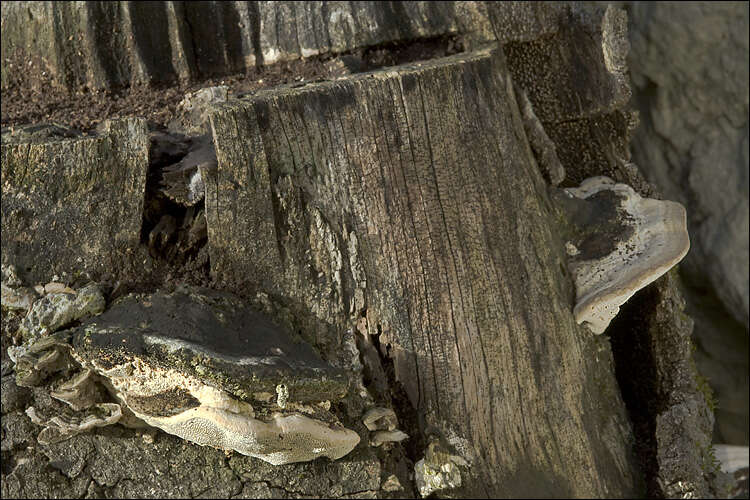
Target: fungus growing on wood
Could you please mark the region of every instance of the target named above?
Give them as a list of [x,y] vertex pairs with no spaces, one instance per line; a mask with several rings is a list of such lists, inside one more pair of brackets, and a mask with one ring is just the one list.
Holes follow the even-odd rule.
[[363,417],[363,423],[370,431],[385,430],[391,431],[395,430],[398,424],[397,416],[393,410],[389,408],[375,407],[366,412]]
[[390,431],[381,430],[373,433],[370,440],[370,444],[375,447],[379,447],[384,443],[399,442],[410,437],[402,431],[398,430]]
[[41,444],[47,445],[66,440],[75,435],[97,427],[101,427],[117,423],[122,416],[121,405],[114,403],[100,403],[92,406],[83,411],[73,411],[68,408],[60,414],[48,419],[41,417],[33,406],[27,409],[26,413],[34,424],[45,426],[37,438]]
[[[323,456],[336,460],[350,452],[360,442],[359,434],[345,428],[330,410],[330,403],[347,395],[349,381],[347,371],[325,364],[310,346],[293,337],[231,295],[203,289],[181,289],[171,294],[130,295],[121,299],[107,311],[72,329],[50,333],[50,323],[56,330],[73,318],[93,311],[92,304],[97,306],[95,287],[86,287],[76,294],[56,293],[38,300],[29,314],[29,338],[22,346],[8,348],[15,365],[18,386],[47,386],[51,396],[68,404],[61,414],[44,416],[32,407],[27,413],[34,423],[45,426],[38,439],[41,444],[54,443],[91,428],[132,419],[136,425],[149,425],[197,444],[238,451],[276,465],[311,460]],[[278,396],[276,404],[271,402],[274,388]],[[35,306],[49,297],[43,308]]]
[[676,202],[643,198],[627,185],[618,183],[607,177],[602,176],[585,179],[578,188],[568,188],[556,198],[562,203],[568,219],[572,223],[571,240],[565,244],[576,287],[576,304],[573,311],[577,324],[584,323],[593,333],[602,334],[619,311],[620,306],[639,290],[656,280],[682,259],[690,248],[686,222],[686,212],[683,206]]
[[97,382],[95,376],[91,370],[85,369],[76,374],[68,380],[62,383],[57,389],[50,392],[51,396],[70,405],[72,409],[77,411],[89,408],[101,400],[100,386]]
[[70,347],[67,341],[68,337],[66,332],[60,332],[55,334],[34,339],[20,346],[9,346],[8,355],[15,364],[15,371],[16,385],[24,387],[31,387],[39,385],[52,375],[58,372],[65,371],[75,365],[70,355]]
[[173,416],[157,417],[148,417],[136,412],[136,415],[144,419],[148,424],[200,445],[206,445],[224,449],[231,449],[243,454],[261,459],[274,465],[280,465],[297,462],[309,461],[322,456],[335,460],[349,453],[360,441],[358,434],[341,426],[333,426],[321,421],[298,414],[286,415],[275,415],[267,422],[224,409],[201,405]]
[[189,152],[178,162],[165,168],[162,172],[161,191],[172,200],[184,206],[194,206],[203,199],[205,194],[204,182],[201,175],[200,168],[216,168],[216,155],[211,135],[192,137]]
[[[347,373],[324,363],[309,345],[295,339],[231,295],[207,290],[181,289],[171,294],[157,293],[148,296],[128,295],[103,314],[83,323],[73,336],[73,357],[85,368],[91,369],[106,380],[118,401],[145,423],[198,444],[234,450],[276,465],[311,460],[322,456],[337,459],[350,452],[360,439],[358,434],[343,427],[322,402],[338,400],[346,394],[348,387]],[[258,400],[254,395],[277,392],[278,399]],[[309,410],[309,416],[300,415],[297,411],[303,406]]]

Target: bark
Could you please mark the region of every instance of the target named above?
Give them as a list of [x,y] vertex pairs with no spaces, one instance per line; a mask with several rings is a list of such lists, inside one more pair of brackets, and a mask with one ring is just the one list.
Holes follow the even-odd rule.
[[209,242],[213,274],[228,288],[269,290],[275,298],[314,312],[314,320],[332,327],[329,343],[341,342],[335,334],[357,326],[366,337],[377,337],[383,356],[394,363],[395,377],[419,415],[422,430],[433,427],[469,460],[476,479],[466,491],[487,496],[629,495],[637,492],[636,472],[627,447],[630,432],[610,365],[611,355],[607,342],[576,325],[571,314],[572,291],[546,190],[527,141],[507,64],[500,49],[486,50],[333,82],[270,90],[215,112],[211,118],[219,168],[206,172]]
[[[104,133],[99,136],[58,139],[25,137],[21,129],[17,138],[4,137],[2,147],[2,263],[16,265],[22,278],[34,283],[42,282],[56,274],[72,278],[89,273],[101,275],[122,265],[139,246],[148,160],[148,136],[145,119],[126,119],[109,122]],[[49,126],[36,133],[49,132]]]

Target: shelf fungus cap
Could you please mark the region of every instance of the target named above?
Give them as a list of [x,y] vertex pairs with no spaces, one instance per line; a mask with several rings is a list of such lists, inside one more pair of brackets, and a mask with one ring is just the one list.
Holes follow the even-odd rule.
[[169,294],[159,292],[148,295],[131,294],[121,299],[104,313],[83,323],[73,334],[71,353],[80,364],[105,379],[118,400],[137,417],[149,425],[197,444],[235,451],[277,465],[311,460],[323,456],[335,460],[349,453],[361,440],[357,433],[343,427],[336,417],[320,402],[337,401],[347,394],[349,381],[349,372],[326,364],[310,346],[250,308],[240,298],[221,292],[186,287]]
[[676,202],[643,198],[627,185],[615,182],[607,177],[602,176],[585,179],[579,187],[565,189],[567,199],[564,205],[575,228],[573,241],[568,241],[566,245],[570,265],[575,281],[577,301],[573,311],[577,324],[585,324],[593,333],[603,333],[622,305],[639,290],[659,278],[684,257],[690,247],[684,206]]
[[170,417],[144,417],[146,422],[167,432],[200,445],[234,450],[245,455],[256,457],[275,465],[307,461],[323,456],[336,460],[349,453],[360,441],[359,434],[343,427],[330,425],[324,422],[298,414],[284,415],[277,415],[267,422],[252,418],[247,415],[204,405],[202,405]]
[[38,436],[39,443],[47,445],[63,441],[74,435],[85,432],[94,428],[107,426],[118,422],[122,416],[121,405],[114,403],[100,403],[92,406],[82,411],[76,411],[66,408],[62,413],[51,418],[44,418],[37,414],[34,406],[27,408],[26,413],[34,424],[45,426]]
[[398,425],[397,417],[393,409],[381,407],[374,407],[366,412],[363,417],[363,422],[369,431],[386,430],[391,431],[395,430]]

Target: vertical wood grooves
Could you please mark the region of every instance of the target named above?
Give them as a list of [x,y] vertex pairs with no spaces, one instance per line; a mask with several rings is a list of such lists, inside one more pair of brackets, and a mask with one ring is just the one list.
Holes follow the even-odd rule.
[[[257,264],[257,255],[235,256],[213,272],[224,276],[241,275],[248,269],[278,272],[257,281],[269,283],[273,293],[308,307],[320,321],[331,326],[331,339],[319,339],[322,345],[338,346],[341,332],[352,328],[365,312],[368,332],[379,335],[381,349],[392,357],[397,377],[426,425],[434,426],[457,446],[463,442],[477,480],[466,483],[473,493],[491,496],[601,495],[630,488],[633,477],[624,443],[608,435],[627,418],[616,391],[600,395],[591,379],[617,387],[610,366],[585,361],[595,339],[576,326],[561,287],[553,286],[558,277],[557,248],[561,246],[542,209],[543,181],[532,160],[501,53],[495,49],[319,84],[260,92],[239,107],[250,110],[246,118],[259,121],[246,128],[262,135],[260,144],[241,136],[242,128],[217,127],[217,142],[241,142],[249,157],[266,155],[267,180],[274,199],[284,196],[281,213],[264,216],[277,226],[284,223],[283,245],[289,258],[278,268]],[[355,270],[349,266],[348,230],[357,236],[359,264],[366,274],[365,309],[349,311],[355,293]],[[262,221],[266,203],[241,195],[236,210]],[[222,153],[218,169],[228,172],[227,182],[244,185],[242,169]],[[308,270],[310,249],[316,262],[342,261],[339,290],[330,268]],[[582,414],[580,407],[587,399],[613,396],[601,408],[605,415]],[[322,245],[309,222],[318,212],[327,228]],[[622,456],[619,467],[603,471],[601,456]],[[230,226],[217,231],[227,240],[247,238]],[[212,118],[219,122],[226,120],[219,109]],[[292,188],[278,185],[282,177]],[[598,422],[615,422],[601,428]]]

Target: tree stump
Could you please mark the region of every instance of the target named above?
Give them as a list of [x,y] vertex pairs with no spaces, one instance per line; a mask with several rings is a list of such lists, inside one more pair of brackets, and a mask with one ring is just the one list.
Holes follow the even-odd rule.
[[149,149],[146,121],[137,118],[108,121],[102,135],[76,138],[67,138],[65,130],[47,126],[27,127],[17,131],[17,137],[2,138],[2,263],[18,265],[21,275],[30,282],[39,282],[58,274],[74,278],[85,273],[100,274],[115,269],[132,256],[140,243],[140,238]]
[[327,332],[315,340],[335,347],[346,329],[359,329],[365,341],[379,347],[384,365],[393,363],[395,382],[403,388],[419,418],[418,432],[428,439],[438,437],[468,462],[473,479],[462,483],[463,492],[486,496],[623,496],[639,494],[638,473],[629,450],[632,435],[613,373],[610,342],[575,324],[572,314],[574,292],[564,264],[564,247],[544,182],[529,145],[502,49],[496,47],[335,81],[272,89],[218,109],[210,116],[219,167],[203,170],[212,274],[227,288],[250,293],[261,291],[297,310],[312,311],[308,324]]

